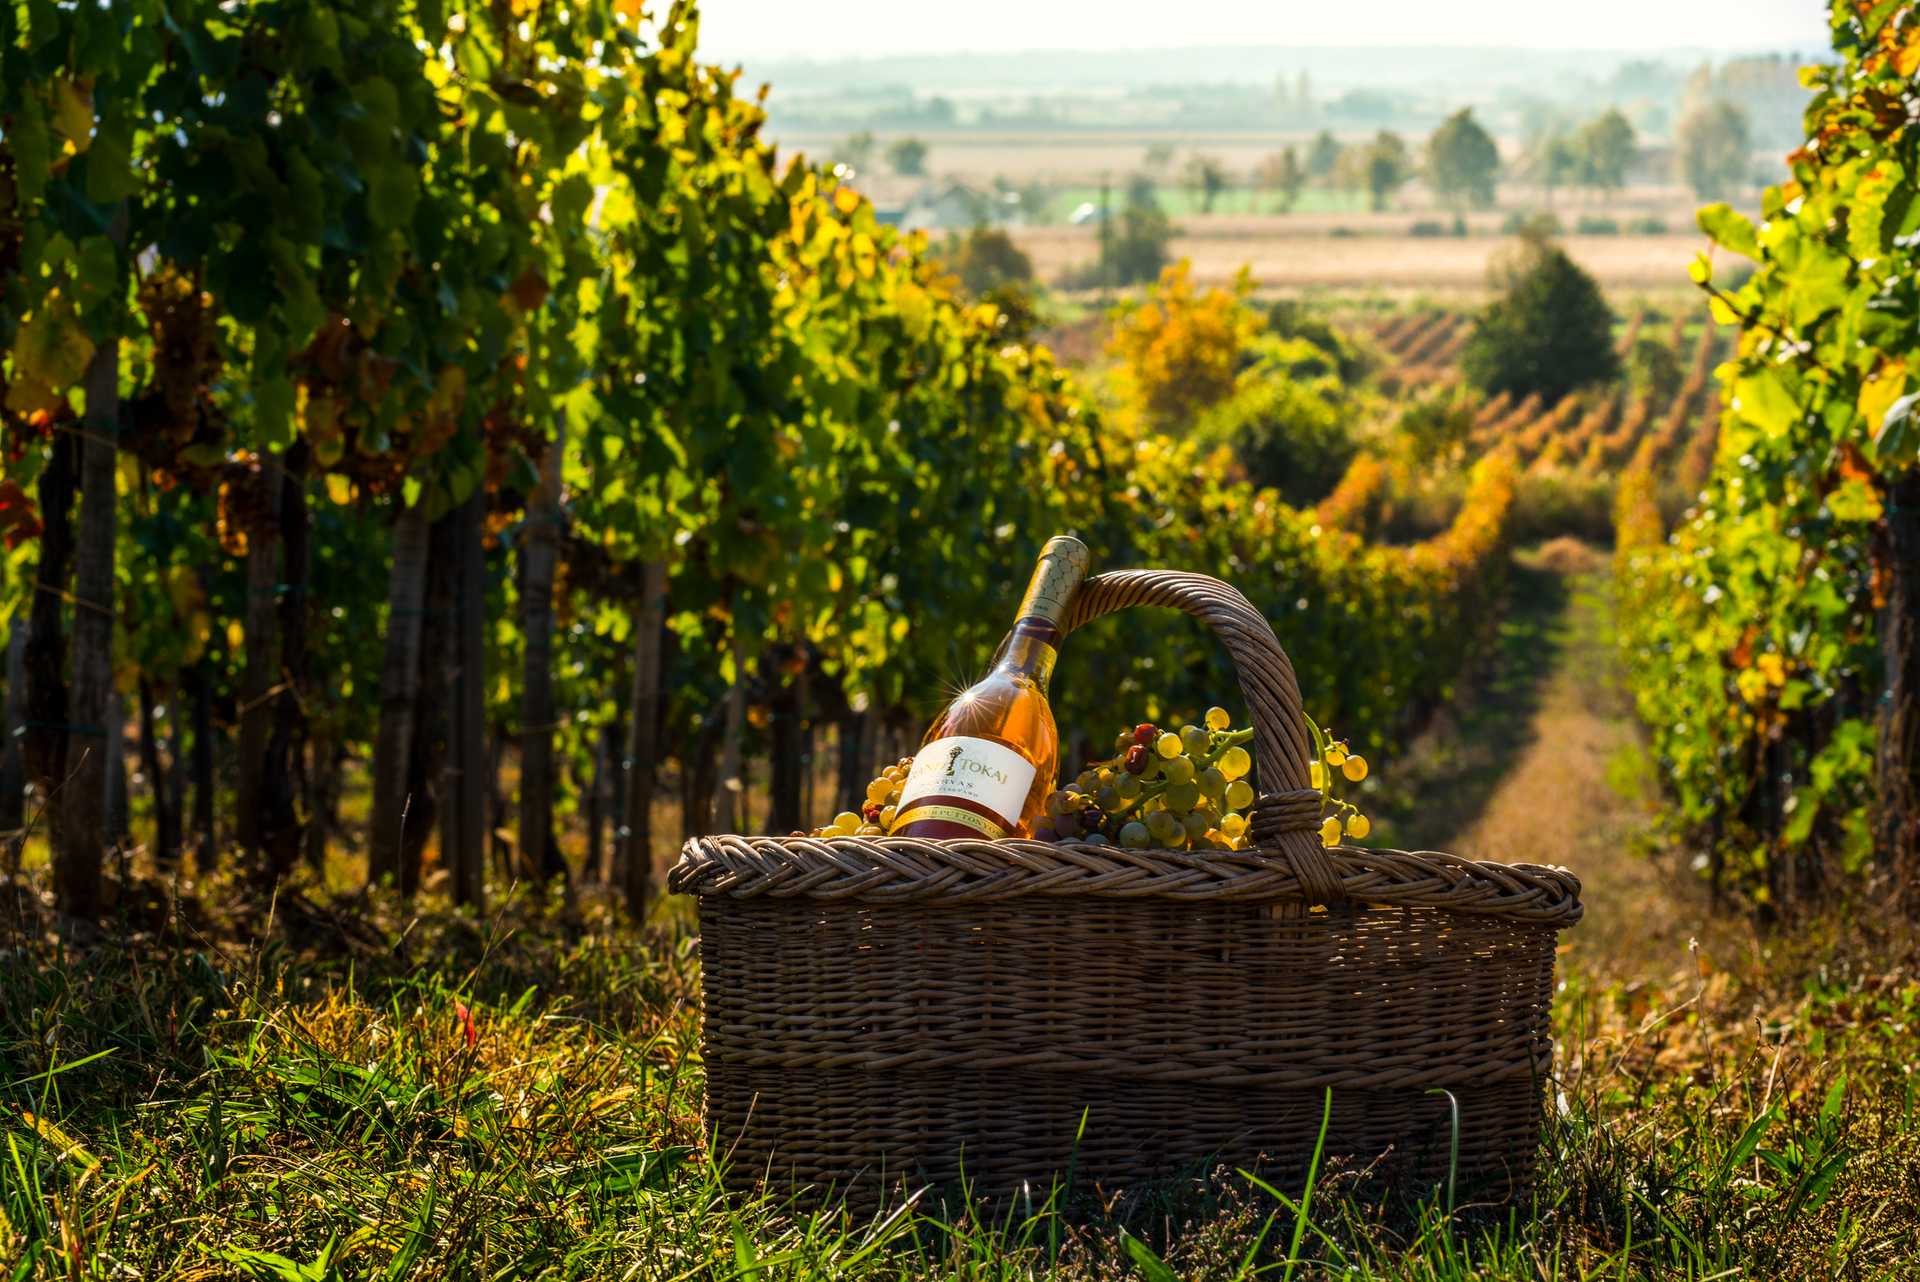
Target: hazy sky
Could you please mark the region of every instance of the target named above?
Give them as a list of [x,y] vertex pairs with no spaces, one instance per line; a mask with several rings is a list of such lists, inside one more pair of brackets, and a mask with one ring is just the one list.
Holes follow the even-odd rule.
[[1185,0],[1153,5],[1103,0],[743,0],[704,0],[701,44],[718,59],[800,57],[818,58],[885,53],[1070,48],[1144,48],[1205,45],[1390,46],[1447,45],[1619,50],[1668,48],[1811,51],[1827,48],[1826,6],[1818,0],[1419,0]]

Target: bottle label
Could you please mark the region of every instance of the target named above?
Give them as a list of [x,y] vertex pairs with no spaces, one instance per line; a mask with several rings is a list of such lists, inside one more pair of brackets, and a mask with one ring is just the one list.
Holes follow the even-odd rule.
[[973,811],[954,806],[934,803],[922,803],[897,816],[894,829],[922,821],[936,821],[956,824],[975,829],[989,840],[997,840],[1006,836],[1007,830],[997,823]]
[[[1018,824],[1036,773],[1034,765],[1013,749],[988,739],[952,735],[924,745],[915,757],[896,807],[895,829],[915,820],[935,818],[972,826],[993,840]],[[915,813],[915,803],[930,800],[945,804],[918,807],[922,810],[938,809],[939,813]],[[993,819],[975,812],[974,806],[991,813]],[[955,802],[971,803],[970,807],[959,806]]]

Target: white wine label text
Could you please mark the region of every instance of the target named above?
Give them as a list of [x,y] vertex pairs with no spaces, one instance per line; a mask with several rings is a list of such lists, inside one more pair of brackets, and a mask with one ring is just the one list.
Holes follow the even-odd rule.
[[927,797],[962,799],[979,805],[998,815],[1006,828],[1017,826],[1036,772],[1034,765],[1012,749],[991,740],[966,736],[950,736],[925,744],[915,757],[896,809],[904,815],[915,801]]

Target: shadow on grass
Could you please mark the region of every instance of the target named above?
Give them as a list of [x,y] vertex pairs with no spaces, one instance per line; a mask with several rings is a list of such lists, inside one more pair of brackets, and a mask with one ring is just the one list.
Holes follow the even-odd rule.
[[1517,553],[1511,566],[1505,614],[1482,661],[1463,677],[1450,704],[1440,709],[1402,754],[1388,760],[1379,791],[1364,803],[1376,823],[1371,844],[1408,849],[1437,849],[1473,823],[1532,740],[1531,727],[1550,677],[1574,640],[1569,610],[1575,588],[1568,571],[1549,558]]

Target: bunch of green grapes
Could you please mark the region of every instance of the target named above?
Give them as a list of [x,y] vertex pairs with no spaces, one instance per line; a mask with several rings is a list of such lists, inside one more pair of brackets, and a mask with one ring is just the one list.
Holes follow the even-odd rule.
[[808,835],[815,837],[858,836],[882,836],[892,825],[905,782],[913,762],[912,757],[901,757],[897,763],[887,767],[869,783],[861,812],[842,811],[825,827],[813,829]]
[[1364,839],[1371,831],[1370,820],[1352,803],[1337,795],[1334,788],[1336,775],[1354,784],[1368,778],[1369,766],[1364,757],[1351,751],[1347,741],[1332,739],[1308,717],[1308,725],[1315,742],[1316,755],[1309,765],[1310,784],[1323,795],[1323,807],[1330,807],[1332,811],[1324,816],[1319,831],[1323,845],[1331,847],[1340,843],[1343,834],[1356,839]]
[[1251,781],[1252,757],[1244,746],[1254,735],[1250,728],[1234,730],[1224,707],[1208,710],[1203,725],[1187,724],[1174,733],[1144,722],[1118,736],[1113,757],[1091,763],[1071,783],[1049,795],[1045,813],[1033,826],[1037,839],[1167,849],[1243,849],[1248,841],[1247,813],[1256,798]]
[[[1046,812],[1034,825],[1037,839],[1118,845],[1138,849],[1245,849],[1249,842],[1247,814],[1257,797],[1251,781],[1252,758],[1244,745],[1254,736],[1251,728],[1234,729],[1224,707],[1209,709],[1201,726],[1188,724],[1173,733],[1146,722],[1118,735],[1113,758],[1091,763],[1070,783],[1048,796]],[[1308,768],[1313,787],[1322,793],[1325,815],[1318,831],[1324,846],[1338,845],[1343,836],[1364,839],[1372,827],[1367,817],[1335,791],[1336,777],[1355,784],[1368,777],[1369,764],[1344,741],[1330,738],[1308,719],[1316,750]]]

